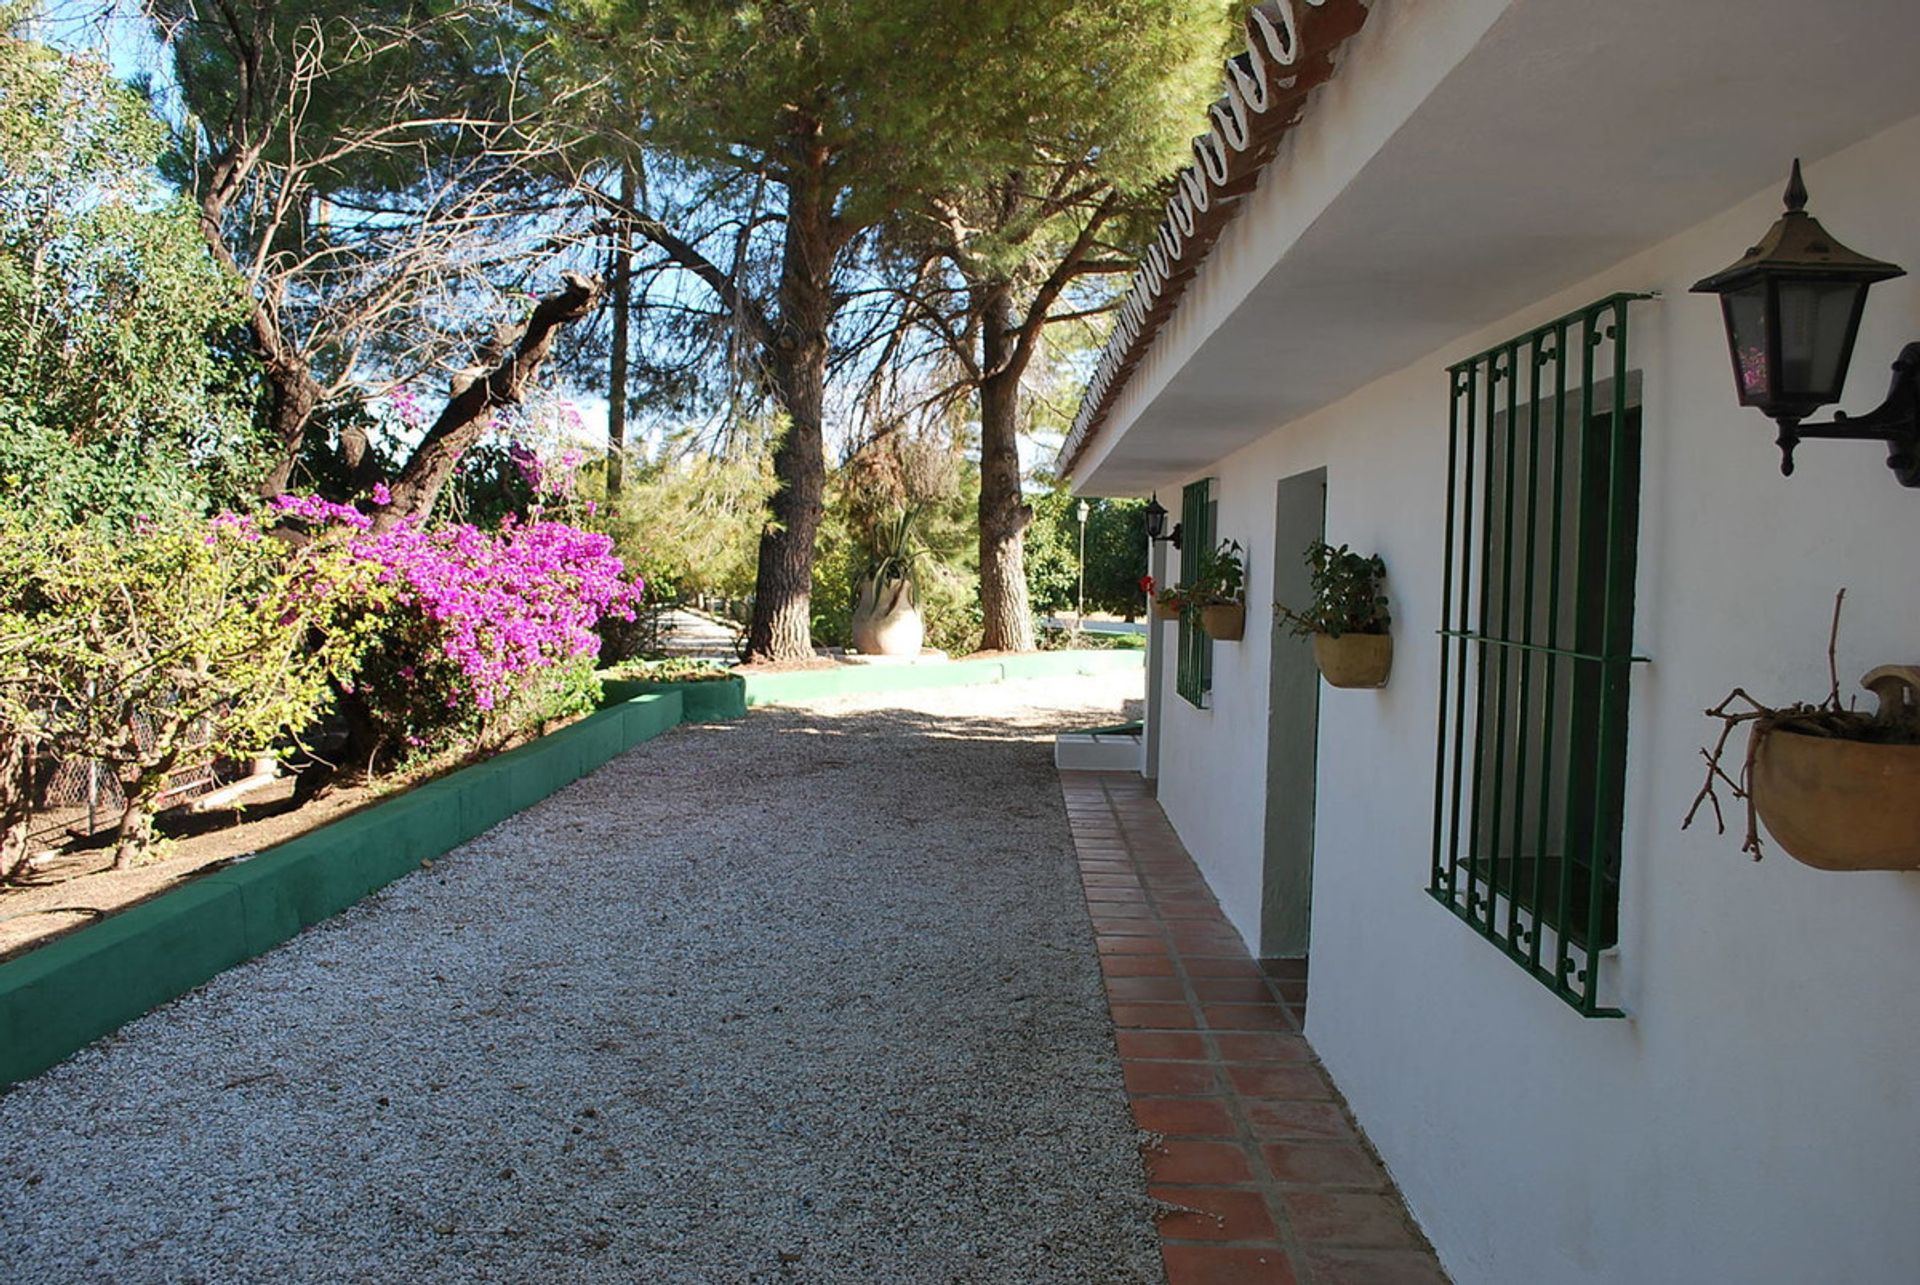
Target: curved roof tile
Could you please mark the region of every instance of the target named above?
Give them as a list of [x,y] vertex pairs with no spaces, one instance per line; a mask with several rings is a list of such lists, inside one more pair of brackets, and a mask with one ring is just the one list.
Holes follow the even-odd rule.
[[1366,0],[1268,0],[1251,9],[1246,22],[1248,49],[1226,60],[1225,94],[1208,109],[1210,128],[1193,141],[1195,160],[1178,175],[1164,218],[1127,295],[1059,456],[1060,470],[1070,469],[1100,428],[1156,334],[1177,308],[1187,286],[1245,195],[1253,190],[1285,133],[1299,120],[1309,92],[1331,76],[1335,52],[1366,22]]

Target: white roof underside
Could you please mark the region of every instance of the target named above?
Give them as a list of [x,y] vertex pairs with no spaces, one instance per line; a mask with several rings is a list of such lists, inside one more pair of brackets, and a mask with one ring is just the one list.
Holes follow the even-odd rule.
[[1920,111],[1920,3],[1904,0],[1379,0],[1373,16],[1220,242],[1073,470],[1077,492],[1129,496],[1191,475],[1281,426],[1711,216],[1785,176],[1792,156],[1819,157]]

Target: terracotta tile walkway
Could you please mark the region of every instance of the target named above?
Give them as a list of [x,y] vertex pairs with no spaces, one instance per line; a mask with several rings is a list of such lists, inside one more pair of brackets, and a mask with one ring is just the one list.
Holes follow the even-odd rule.
[[1447,1280],[1378,1161],[1365,1143],[1301,1032],[1307,998],[1306,960],[1253,961],[1147,788],[1131,773],[1061,773],[1133,1111],[1141,1128],[1163,1136],[1163,1144],[1144,1153],[1152,1196],[1178,1208],[1159,1224],[1169,1285],[1432,1285]]

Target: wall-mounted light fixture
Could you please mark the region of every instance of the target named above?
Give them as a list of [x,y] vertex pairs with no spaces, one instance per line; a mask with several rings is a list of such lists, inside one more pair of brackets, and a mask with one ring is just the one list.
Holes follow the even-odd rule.
[[1777,422],[1782,474],[1793,473],[1795,446],[1809,438],[1876,440],[1889,443],[1888,465],[1906,487],[1920,487],[1920,343],[1906,344],[1893,364],[1894,376],[1888,397],[1878,409],[1856,419],[1839,412],[1829,423],[1805,424],[1806,416],[1841,397],[1868,290],[1874,283],[1905,275],[1900,266],[1862,256],[1840,244],[1805,210],[1807,195],[1797,158],[1785,194],[1786,211],[1759,242],[1733,265],[1696,283],[1692,291],[1720,295],[1740,404],[1758,408]]
[[1169,542],[1177,551],[1182,547],[1182,524],[1176,523],[1170,534],[1165,533],[1168,512],[1157,500],[1157,492],[1151,498],[1145,511],[1147,531],[1150,541],[1157,542]]

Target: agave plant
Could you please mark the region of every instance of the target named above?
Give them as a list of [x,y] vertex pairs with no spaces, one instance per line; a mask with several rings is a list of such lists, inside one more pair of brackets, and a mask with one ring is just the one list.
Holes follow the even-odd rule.
[[869,542],[867,564],[861,576],[862,584],[870,583],[877,589],[904,580],[911,589],[922,552],[915,533],[916,510],[911,505],[900,509],[893,518],[875,526]]

